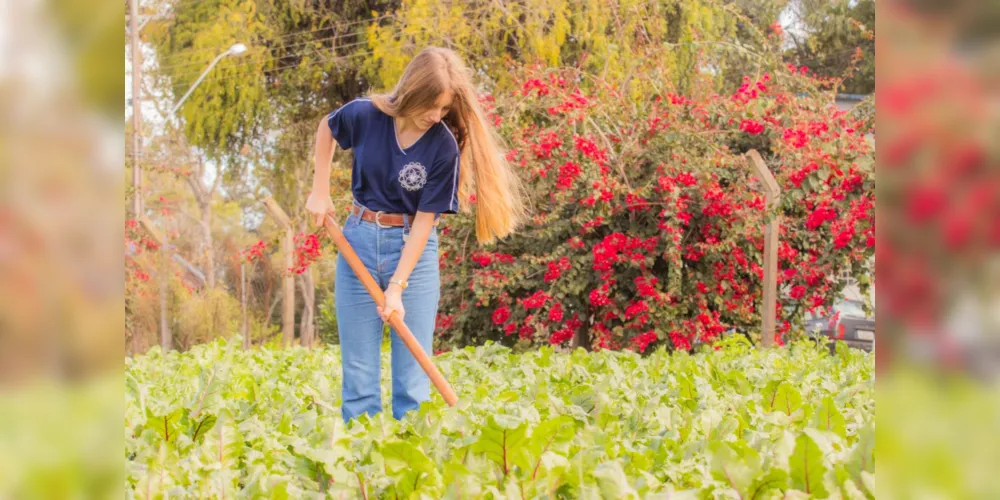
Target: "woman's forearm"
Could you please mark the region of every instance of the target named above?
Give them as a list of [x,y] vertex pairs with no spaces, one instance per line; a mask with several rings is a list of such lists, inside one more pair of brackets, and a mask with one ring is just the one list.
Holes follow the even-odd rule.
[[[433,227],[435,213],[418,212],[412,222],[408,240],[404,246],[401,255],[400,260],[393,275],[393,279],[407,280],[419,260],[423,252]],[[398,287],[398,285],[389,284],[392,287]]]
[[329,194],[330,184],[330,166],[335,148],[335,144],[325,119],[320,122],[316,133],[314,153],[314,173],[312,190],[317,193],[324,194]]

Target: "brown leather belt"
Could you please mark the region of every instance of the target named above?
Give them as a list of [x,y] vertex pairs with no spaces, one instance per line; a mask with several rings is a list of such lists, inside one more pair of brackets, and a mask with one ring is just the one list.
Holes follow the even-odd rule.
[[[387,213],[365,209],[362,215],[361,213],[362,209],[356,205],[352,205],[351,214],[357,215],[361,214],[361,219],[365,221],[376,223],[382,226],[397,227],[404,227],[404,214],[394,213]],[[415,215],[411,214],[408,215],[411,226]],[[436,218],[433,225],[437,225],[441,218]]]

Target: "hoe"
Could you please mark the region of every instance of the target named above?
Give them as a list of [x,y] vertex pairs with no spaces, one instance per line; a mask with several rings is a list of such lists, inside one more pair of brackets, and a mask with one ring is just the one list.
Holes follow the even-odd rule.
[[[427,375],[435,387],[449,406],[454,406],[457,402],[457,396],[447,381],[404,323],[394,311],[388,318],[389,323],[394,329]],[[324,226],[327,233],[334,242],[342,255],[373,298],[377,306],[384,307],[385,301],[383,292],[343,235],[339,226],[329,213],[324,220]]]

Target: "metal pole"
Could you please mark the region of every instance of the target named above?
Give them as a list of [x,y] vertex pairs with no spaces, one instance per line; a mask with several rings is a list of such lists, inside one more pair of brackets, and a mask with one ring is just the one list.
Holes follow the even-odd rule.
[[180,107],[205,77],[221,59],[227,56],[231,52],[228,50],[217,56],[203,72],[195,82],[190,86],[188,90],[176,105],[172,109],[170,114],[174,116]]
[[139,16],[137,0],[129,0],[130,10],[130,41],[132,76],[132,115],[133,127],[132,162],[133,174],[132,178],[133,184],[133,200],[132,209],[134,218],[138,219],[142,213],[141,178],[141,170],[139,160],[139,156],[141,144],[141,74],[141,50],[139,42]]

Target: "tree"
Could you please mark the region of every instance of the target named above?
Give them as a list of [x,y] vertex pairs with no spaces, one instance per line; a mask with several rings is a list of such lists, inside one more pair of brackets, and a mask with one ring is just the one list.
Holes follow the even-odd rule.
[[875,17],[875,0],[798,0],[792,4],[795,22],[802,29],[789,29],[786,33],[792,44],[787,57],[798,66],[805,66],[820,76],[832,78],[845,78],[841,91],[846,93],[863,94],[875,93],[875,44],[874,39]]
[[[734,41],[735,21],[730,9],[712,2],[668,0],[572,1],[524,0],[478,4],[436,2],[432,0],[415,0],[393,13],[394,23],[368,27],[368,41],[373,55],[365,64],[365,73],[371,81],[390,87],[398,79],[410,58],[425,45],[441,45],[454,49],[485,78],[484,90],[493,91],[509,88],[513,83],[508,67],[516,62],[574,66],[603,78],[623,80],[627,91],[637,92],[638,83],[627,77],[635,72],[634,61],[654,51],[659,56],[659,72],[683,88],[699,70],[692,63],[696,54],[723,50],[732,53],[741,47],[723,45]],[[719,64],[725,64],[728,57],[720,57]]]

